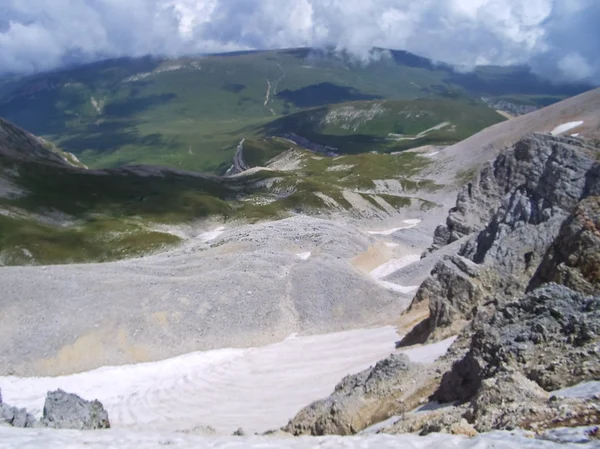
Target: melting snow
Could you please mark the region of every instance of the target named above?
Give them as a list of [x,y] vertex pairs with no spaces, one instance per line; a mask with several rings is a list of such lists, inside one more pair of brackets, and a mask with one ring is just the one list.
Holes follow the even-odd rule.
[[370,275],[376,279],[381,279],[407,266],[420,260],[420,255],[410,255],[397,259],[393,259],[379,266],[371,271]]
[[407,220],[403,220],[403,222],[406,226],[399,227],[381,231],[368,231],[368,234],[373,235],[382,235],[387,236],[391,235],[400,230],[409,229],[416,227],[422,221],[418,219],[409,219]]
[[19,429],[8,427],[0,427],[0,449],[41,449],[82,449],[92,447],[98,449],[136,449],[140,448],[205,449],[313,449],[317,447],[334,449],[438,449],[443,448],[466,449],[564,449],[575,448],[584,449],[597,447],[597,442],[590,442],[583,444],[564,444],[535,438],[533,434],[524,432],[495,432],[479,435],[474,438],[445,434],[433,434],[421,436],[415,434],[393,435],[361,435],[353,437],[341,437],[337,436],[292,438],[288,437],[203,437],[180,433],[159,433],[155,431],[138,432],[126,430],[80,431],[62,431],[47,429]]
[[560,135],[572,129],[576,128],[580,126],[585,122],[583,121],[576,121],[567,123],[558,126],[551,131],[551,134],[555,136]]
[[304,260],[308,260],[310,258],[311,254],[310,250],[309,252],[305,252],[297,254],[296,255],[299,259]]
[[211,241],[219,237],[225,231],[225,227],[222,226],[215,229],[211,231],[203,233],[198,236],[198,238],[206,242]]
[[590,381],[592,382],[587,382],[576,385],[575,386],[563,389],[552,392],[553,395],[561,397],[574,398],[590,398],[596,395],[600,395],[600,381]]
[[432,363],[447,353],[449,347],[453,344],[457,337],[453,336],[439,342],[427,345],[412,348],[400,351],[408,356],[410,360],[416,363]]
[[[85,373],[53,378],[30,378],[0,377],[3,399],[13,406],[22,407],[39,416],[42,410],[46,392],[60,388],[88,399],[99,399],[106,407],[113,427],[120,429],[167,432],[193,429],[200,426],[212,426],[219,434],[230,435],[236,428],[243,427],[246,432],[261,432],[282,426],[304,406],[331,393],[338,382],[347,374],[359,372],[392,353],[398,334],[391,325],[383,328],[290,338],[279,343],[263,347],[244,349],[227,349],[193,353],[158,362],[115,367],[107,367]],[[138,447],[132,444],[118,447]],[[4,442],[0,435],[0,448]]]
[[392,291],[403,294],[409,294],[414,293],[418,290],[419,286],[402,286],[402,285],[389,282],[380,280],[378,280],[378,283],[382,286]]

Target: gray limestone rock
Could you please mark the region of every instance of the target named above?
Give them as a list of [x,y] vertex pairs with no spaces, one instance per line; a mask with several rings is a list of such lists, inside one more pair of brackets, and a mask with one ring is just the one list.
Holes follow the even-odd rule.
[[53,392],[49,392],[45,402],[41,424],[47,427],[65,429],[89,430],[110,428],[108,415],[103,406],[100,402],[96,400],[91,402],[83,399],[76,395],[67,393],[61,390],[58,390]]
[[328,398],[314,402],[299,412],[283,430],[294,435],[326,435],[330,434],[347,435],[355,434],[372,424],[388,418],[395,414],[410,410],[416,403],[412,404],[413,397],[419,390],[427,388],[434,381],[435,371],[428,367],[411,364],[407,356],[400,354],[395,354],[379,362],[375,366],[355,375],[347,376],[336,386],[335,390]]

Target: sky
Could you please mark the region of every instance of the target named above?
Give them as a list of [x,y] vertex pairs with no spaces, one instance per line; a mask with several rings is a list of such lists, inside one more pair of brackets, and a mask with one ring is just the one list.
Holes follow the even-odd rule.
[[0,0],[0,73],[29,73],[57,68],[69,63],[91,61],[113,57],[150,55],[169,56],[239,50],[302,47],[331,47],[347,51],[365,60],[371,47],[401,49],[468,69],[479,64],[528,64],[537,72],[556,81],[590,81],[600,85],[600,0]]

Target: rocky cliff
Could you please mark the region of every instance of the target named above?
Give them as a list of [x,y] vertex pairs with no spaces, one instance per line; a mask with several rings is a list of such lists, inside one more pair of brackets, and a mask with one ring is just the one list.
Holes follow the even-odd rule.
[[[398,419],[382,431],[393,433],[444,431],[469,435],[481,431],[519,427],[536,430],[565,425],[600,424],[600,402],[597,397],[567,398],[551,392],[583,382],[600,379],[600,221],[600,150],[593,143],[575,138],[533,134],[502,151],[495,160],[484,167],[474,181],[462,188],[445,224],[436,228],[433,246],[423,257],[435,257],[436,251],[454,242],[462,242],[457,253],[443,256],[419,288],[411,307],[429,306],[429,317],[418,325],[400,342],[400,346],[434,342],[450,335],[459,335],[445,357],[431,365],[405,365],[372,390],[360,379],[370,379],[383,369],[380,364],[358,375],[352,383],[345,379],[328,399],[309,405],[290,422],[286,430],[295,434],[355,433],[374,423],[395,415]],[[417,404],[429,401],[449,404],[409,413]]]

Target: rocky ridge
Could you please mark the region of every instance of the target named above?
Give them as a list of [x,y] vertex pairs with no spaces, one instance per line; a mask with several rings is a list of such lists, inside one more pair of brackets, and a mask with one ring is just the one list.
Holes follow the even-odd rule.
[[[598,203],[600,186],[598,148],[585,140],[534,133],[522,139],[484,167],[474,181],[462,188],[445,224],[436,228],[433,246],[424,259],[457,240],[463,242],[456,254],[446,254],[419,288],[411,308],[429,307],[429,317],[419,324],[400,342],[400,346],[434,342],[451,335],[459,336],[443,358],[431,365],[401,365],[374,388],[367,388],[367,380],[381,372],[382,363],[350,379],[344,379],[329,398],[313,403],[300,412],[284,429],[295,434],[352,434],[393,415],[397,418],[380,432],[445,432],[469,435],[488,430],[522,428],[540,431],[554,427],[600,424],[600,397],[566,398],[551,394],[555,390],[600,378],[600,324]],[[414,411],[419,403],[429,402],[447,404]],[[383,366],[394,366],[394,354]]]

